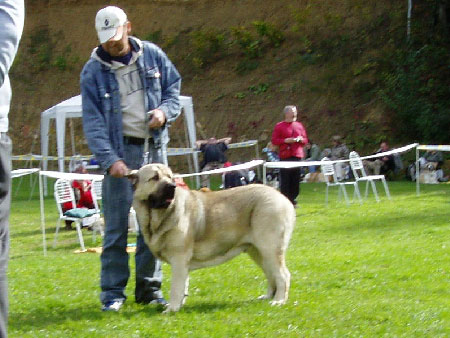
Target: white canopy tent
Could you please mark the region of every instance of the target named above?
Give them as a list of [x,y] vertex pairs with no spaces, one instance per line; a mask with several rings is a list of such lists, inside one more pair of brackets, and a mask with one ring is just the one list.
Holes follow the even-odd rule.
[[[49,133],[51,119],[55,119],[56,123],[57,153],[58,159],[58,170],[64,173],[65,136],[66,118],[78,118],[82,116],[81,95],[78,95],[61,102],[41,113],[41,153],[43,157],[43,164],[42,169],[47,171],[48,163]],[[188,135],[189,143],[190,148],[195,148],[196,136],[196,131],[194,113],[193,108],[192,97],[184,96],[179,96],[180,102]],[[199,171],[198,162],[198,156],[197,152],[188,152],[192,155],[195,173]]]

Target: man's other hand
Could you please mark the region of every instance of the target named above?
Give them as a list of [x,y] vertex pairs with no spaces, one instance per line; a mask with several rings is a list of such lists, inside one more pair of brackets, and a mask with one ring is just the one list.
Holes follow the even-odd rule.
[[129,171],[128,167],[126,165],[122,160],[117,160],[109,169],[109,174],[114,177],[119,178],[124,177]]

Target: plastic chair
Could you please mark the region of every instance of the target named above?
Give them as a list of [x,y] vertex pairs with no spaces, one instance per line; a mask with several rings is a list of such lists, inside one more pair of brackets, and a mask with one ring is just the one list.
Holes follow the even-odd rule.
[[[93,198],[97,199],[97,205],[102,199],[102,181],[100,180],[93,180],[92,182],[92,186]],[[130,209],[129,222],[133,221],[135,232],[139,232],[139,227],[135,210],[134,210],[132,206]],[[103,237],[103,233],[104,234],[102,229],[100,229],[100,232]],[[101,212],[101,210],[98,211]]]
[[71,210],[77,210],[76,205],[74,192],[70,181],[65,179],[58,179],[54,185],[54,196],[59,214],[59,218],[58,218],[53,246],[56,247],[57,238],[61,222],[62,221],[73,221],[75,224],[81,248],[84,252],[86,250],[82,234],[81,227],[82,229],[83,220],[91,219],[92,216],[96,216],[100,218],[98,205],[96,199],[93,197],[95,208],[93,213],[88,216],[82,217],[78,217],[68,216],[64,214],[62,207],[63,203],[69,202],[73,205]]
[[[134,225],[135,231],[137,233],[139,233],[139,226],[137,218],[136,213],[133,207],[131,207],[130,210],[129,219],[129,223],[132,219],[132,221]],[[131,217],[131,220],[130,219]]]
[[380,200],[377,191],[376,186],[374,181],[379,180],[382,182],[388,199],[391,199],[390,193],[384,175],[367,175],[365,170],[361,159],[357,152],[351,151],[349,157],[350,161],[350,165],[352,169],[354,176],[356,182],[364,181],[366,182],[365,199],[368,196],[369,182],[370,184],[376,200],[378,203]]
[[[329,158],[326,157],[321,160],[321,170],[326,180],[326,197],[325,201],[328,205],[328,193],[329,187],[338,186],[338,198],[340,200],[341,190],[343,194],[347,205],[349,205],[349,201],[345,186],[348,185],[353,185],[354,191],[353,199],[355,199],[355,194],[362,205],[362,200],[360,194],[357,182],[353,181],[354,182],[348,182],[338,181],[337,175],[334,168],[333,162],[331,162]],[[330,182],[330,178],[333,180]]]
[[[95,200],[94,204],[99,214],[99,216],[102,212],[101,209],[100,204],[102,201],[102,180],[93,180],[91,184],[91,192],[93,201]],[[103,238],[104,233],[103,228],[99,225],[94,223],[93,232],[93,241],[95,241],[95,236],[98,231]]]

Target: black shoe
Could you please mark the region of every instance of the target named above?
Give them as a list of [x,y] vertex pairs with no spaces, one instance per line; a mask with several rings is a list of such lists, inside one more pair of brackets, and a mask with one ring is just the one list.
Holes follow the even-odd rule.
[[167,306],[168,304],[168,302],[162,297],[160,298],[155,298],[148,300],[137,300],[136,303],[143,304],[149,304],[153,305],[155,304],[161,306]]

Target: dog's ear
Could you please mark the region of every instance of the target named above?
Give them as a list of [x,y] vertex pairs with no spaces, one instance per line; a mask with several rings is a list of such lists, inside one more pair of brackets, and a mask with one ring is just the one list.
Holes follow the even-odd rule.
[[131,170],[124,176],[127,177],[129,179],[133,186],[134,188],[138,182],[138,170]]

